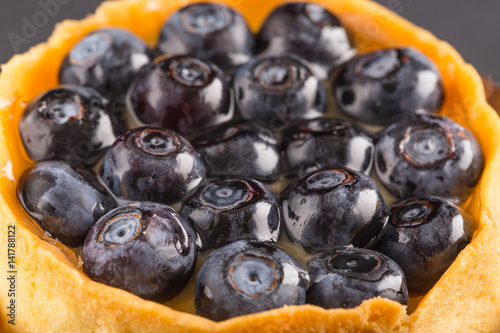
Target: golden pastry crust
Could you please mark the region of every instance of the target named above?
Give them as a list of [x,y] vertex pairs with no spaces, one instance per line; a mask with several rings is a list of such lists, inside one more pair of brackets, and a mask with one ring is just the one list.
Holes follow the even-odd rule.
[[[4,66],[0,79],[0,275],[0,327],[9,332],[275,332],[500,332],[500,282],[497,275],[500,270],[500,180],[496,176],[500,171],[500,119],[487,103],[480,77],[449,45],[380,6],[365,0],[317,0],[338,15],[352,33],[361,52],[383,47],[414,45],[437,63],[443,77],[446,95],[443,113],[470,129],[478,139],[485,153],[486,167],[482,177],[466,207],[478,223],[478,230],[471,244],[462,251],[458,258],[410,316],[406,315],[406,308],[395,302],[379,298],[366,301],[358,308],[326,310],[313,306],[292,306],[217,323],[197,316],[173,310],[163,305],[143,300],[129,293],[92,281],[80,270],[76,256],[69,250],[45,238],[23,211],[16,197],[16,184],[22,172],[32,164],[22,147],[17,128],[17,123],[25,103],[41,92],[56,86],[58,69],[64,56],[75,42],[90,31],[100,27],[113,25],[128,27],[153,46],[165,17],[188,1],[172,0],[127,0],[104,3],[95,14],[81,21],[66,21],[58,25],[48,42],[35,47],[25,54],[15,56]],[[8,226],[16,226],[16,326],[8,324],[7,310],[9,282],[7,277]],[[224,2],[239,9],[255,30],[279,0],[228,0]]]

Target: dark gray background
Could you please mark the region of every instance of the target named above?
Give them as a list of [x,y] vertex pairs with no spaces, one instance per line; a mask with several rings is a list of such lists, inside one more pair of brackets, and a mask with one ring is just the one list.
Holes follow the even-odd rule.
[[[386,6],[452,44],[462,54],[465,59],[473,64],[480,72],[500,83],[500,0],[376,0]],[[29,47],[45,40],[49,35],[56,23],[67,18],[76,19],[81,18],[92,12],[101,1],[97,0],[0,0],[0,63],[6,62],[13,54],[26,51]],[[26,28],[31,24],[32,29]]]

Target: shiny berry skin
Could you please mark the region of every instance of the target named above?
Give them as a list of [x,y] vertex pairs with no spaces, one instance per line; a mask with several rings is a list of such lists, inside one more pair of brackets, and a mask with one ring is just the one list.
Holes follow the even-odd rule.
[[380,191],[372,179],[363,173],[348,169],[332,169],[326,168],[306,175],[290,183],[280,194],[280,202],[283,215],[283,222],[288,235],[291,240],[303,246],[305,251],[312,253],[320,252],[338,246],[372,247],[376,244],[384,230],[388,217],[388,210]]
[[195,294],[195,306],[197,314],[215,321],[219,321],[242,315],[260,312],[288,305],[297,305],[304,304],[309,280],[308,275],[300,263],[283,251],[271,244],[259,242],[242,240],[230,244],[214,252],[203,264],[197,276]]
[[317,255],[308,262],[308,271],[310,275],[311,284],[307,292],[307,303],[317,305],[327,309],[334,308],[352,308],[358,306],[365,300],[378,296],[390,299],[405,305],[409,304],[409,296],[404,274],[400,267],[388,257],[375,251],[349,247],[339,247]]
[[349,61],[335,78],[333,84],[333,94],[341,112],[355,119],[371,124],[386,125],[400,120],[421,110],[432,112],[438,112],[441,108],[444,97],[444,90],[441,76],[438,69],[434,63],[418,50],[410,48],[401,48],[399,49],[386,49],[360,55]]
[[421,114],[391,125],[381,134],[376,145],[375,165],[378,177],[383,185],[395,196],[401,198],[432,195],[464,200],[469,196],[471,190],[477,183],[483,170],[484,162],[482,151],[475,137],[466,129],[446,117]]
[[202,243],[203,249],[218,247],[242,239],[255,239],[261,241],[277,242],[280,232],[280,216],[277,196],[260,182],[247,178],[228,178],[226,179],[214,179],[206,182],[197,187],[183,203],[181,213],[195,228]]
[[84,272],[93,280],[128,291],[142,298],[159,302],[163,302],[177,295],[186,285],[194,272],[197,257],[196,234],[189,224],[172,209],[168,206],[156,203],[142,202],[121,206],[109,212],[100,219],[90,231],[84,243],[82,256]]
[[178,56],[174,57],[161,57],[156,59],[154,63],[144,69],[131,86],[127,102],[129,108],[135,115],[139,121],[146,125],[170,129],[182,134],[190,134],[227,121],[232,118],[233,110],[230,87],[223,73],[214,65],[207,61],[187,56]]
[[192,144],[200,154],[206,165],[208,173],[214,176],[235,176],[248,177],[263,181],[273,181],[279,179],[282,175],[283,169],[278,142],[271,131],[255,123],[235,123],[233,124],[227,124],[214,129],[192,140]]
[[274,130],[278,130],[292,122],[303,119],[310,119],[322,116],[325,112],[327,101],[326,92],[324,86],[311,72],[306,63],[297,57],[289,55],[258,56],[239,68],[234,77],[233,84],[236,106],[243,119],[260,122]]
[[81,165],[90,166],[96,163],[108,147],[112,145],[116,138],[125,131],[125,124],[109,112],[109,101],[92,88],[76,86],[60,86],[43,93],[34,99],[26,106],[19,122],[19,130],[26,151],[32,160],[37,161],[48,159],[54,159],[65,160],[73,165]]
[[144,127],[131,130],[119,138],[107,152],[100,167],[100,175],[102,180],[112,193],[119,198],[127,200],[150,201],[166,203],[171,203],[181,200],[187,192],[195,188],[205,176],[205,167],[199,156],[186,139],[171,131],[161,129]]
[[315,73],[321,79],[325,79],[331,71],[349,59],[355,54],[346,32],[338,18],[321,5],[303,2],[284,4],[276,8],[264,21],[256,38],[257,42],[257,49],[259,53],[291,53],[296,54],[309,62]]
[[123,97],[134,78],[143,66],[151,62],[154,58],[154,52],[138,36],[127,30],[120,28],[108,28],[93,31],[76,43],[64,59],[59,72],[59,83],[91,86],[109,98]]
[[243,17],[232,9],[222,4],[210,3],[197,3],[186,6],[175,13],[166,21],[161,30],[158,47],[162,53],[175,55],[188,54],[212,61],[226,72],[248,61],[253,53],[255,42],[254,37],[247,23]]
[[31,216],[40,227],[62,243],[68,246],[75,247],[82,245],[89,230],[99,218],[114,207],[114,201],[107,193],[93,172],[82,168],[73,168],[65,162],[59,161],[44,161],[36,164],[23,175],[18,186],[18,193],[19,199],[26,212]]
[[453,262],[464,247],[471,242],[475,228],[474,221],[460,208],[450,201],[437,197],[424,197],[405,200],[396,204],[391,207],[390,217],[386,232],[379,243],[377,249],[391,258],[403,268],[407,281],[409,290],[419,293],[427,293]]
[[373,138],[365,131],[360,127],[348,121],[334,118],[320,118],[312,120],[304,121],[290,128],[283,132],[282,143],[288,163],[292,168],[300,174],[304,174],[324,167],[335,166],[347,168],[369,174],[372,167],[375,147]]

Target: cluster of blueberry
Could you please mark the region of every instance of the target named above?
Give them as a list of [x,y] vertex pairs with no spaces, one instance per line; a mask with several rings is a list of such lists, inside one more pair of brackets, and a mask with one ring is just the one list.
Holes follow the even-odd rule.
[[[243,17],[227,6],[198,2],[174,13],[163,26],[155,52],[131,32],[116,28],[100,29],[87,35],[73,47],[63,62],[58,76],[61,86],[41,94],[27,105],[18,125],[26,152],[36,163],[19,182],[19,198],[26,211],[41,227],[66,246],[82,247],[83,269],[94,280],[129,291],[144,298],[163,302],[177,296],[194,274],[199,251],[213,252],[200,268],[196,278],[195,304],[197,313],[216,321],[287,305],[310,303],[327,308],[355,307],[365,299],[382,296],[408,305],[408,291],[426,293],[473,237],[474,223],[457,204],[465,200],[481,175],[484,162],[479,144],[469,131],[445,117],[433,114],[442,107],[444,90],[438,68],[420,52],[411,48],[387,49],[357,55],[338,19],[323,7],[312,3],[282,4],[269,15],[254,37]],[[339,111],[356,122],[388,126],[375,136],[348,120],[324,117],[332,97]],[[313,256],[306,266],[279,248],[286,238],[300,246]],[[394,197],[405,199],[389,208],[370,173],[374,174]],[[292,180],[277,196],[265,183]],[[332,94],[328,95],[324,80],[330,78]]]

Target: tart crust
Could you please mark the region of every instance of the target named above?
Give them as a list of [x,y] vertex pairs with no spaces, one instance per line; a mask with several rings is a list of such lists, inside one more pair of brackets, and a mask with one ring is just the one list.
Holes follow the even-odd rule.
[[[467,64],[452,47],[379,5],[365,0],[317,0],[339,17],[352,34],[357,46],[363,52],[383,47],[415,46],[436,62],[443,76],[446,97],[443,113],[471,130],[480,142],[485,156],[486,166],[482,177],[465,207],[479,224],[474,239],[462,252],[440,280],[422,300],[411,315],[406,315],[406,308],[398,303],[380,298],[369,300],[356,308],[326,310],[310,305],[286,307],[256,314],[239,317],[218,323],[191,314],[175,311],[164,305],[143,300],[129,293],[90,280],[80,269],[81,264],[73,252],[47,237],[33,224],[20,205],[16,195],[16,183],[23,171],[32,165],[21,144],[17,124],[25,103],[43,91],[56,86],[58,69],[64,56],[72,45],[83,36],[96,28],[113,25],[126,27],[142,37],[150,46],[154,46],[162,23],[174,10],[190,1],[180,0],[126,0],[103,3],[92,16],[80,21],[65,21],[59,24],[48,41],[33,48],[27,53],[13,57],[2,69],[0,80],[0,324],[5,332],[283,332],[500,332],[500,244],[500,176],[500,121],[496,113],[487,103],[480,77],[471,65]],[[223,2],[238,8],[256,31],[266,15],[281,1],[274,0],[228,0]],[[15,226],[16,236],[16,313],[15,326],[8,323],[9,288],[8,243],[8,226]]]

